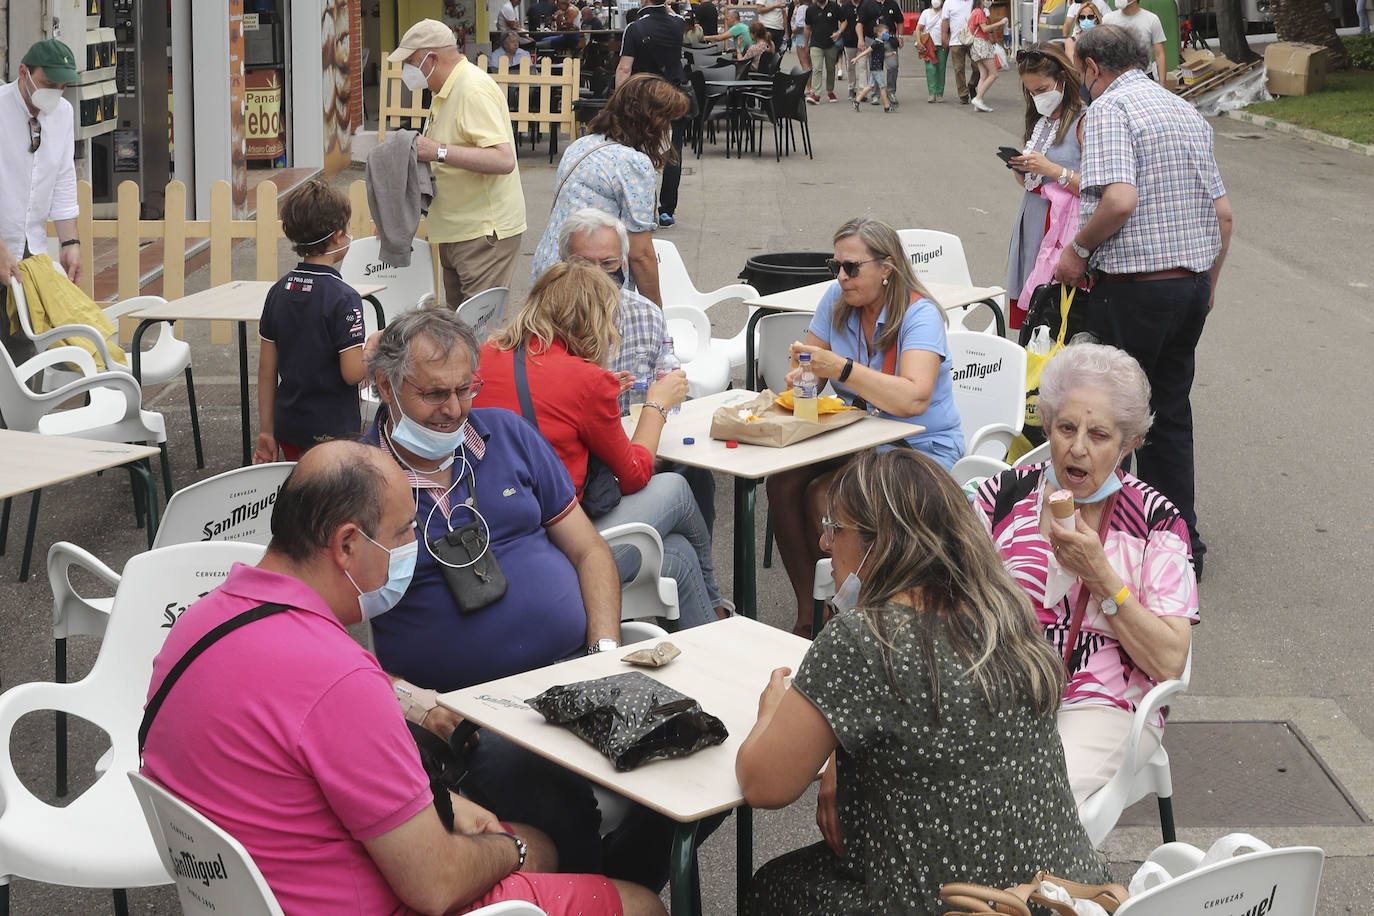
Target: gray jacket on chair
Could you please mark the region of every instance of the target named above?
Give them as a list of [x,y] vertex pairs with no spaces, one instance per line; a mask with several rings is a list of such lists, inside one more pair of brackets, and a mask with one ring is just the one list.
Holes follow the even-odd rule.
[[426,211],[434,195],[434,180],[429,168],[418,162],[415,143],[417,133],[409,130],[397,130],[368,154],[365,170],[368,202],[379,240],[379,259],[391,266],[408,267],[411,260],[411,248],[422,213]]

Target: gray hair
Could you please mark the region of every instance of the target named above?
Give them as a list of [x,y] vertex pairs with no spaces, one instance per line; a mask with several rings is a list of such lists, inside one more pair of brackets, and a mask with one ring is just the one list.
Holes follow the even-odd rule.
[[386,479],[376,460],[381,450],[369,444],[336,440],[314,447],[290,473],[277,494],[272,514],[270,550],[298,563],[305,563],[327,548],[337,528],[351,522],[373,536],[377,535],[382,519]]
[[1151,64],[1151,51],[1131,30],[1112,25],[1100,25],[1096,28],[1083,32],[1075,39],[1074,52],[1081,73],[1085,60],[1092,59],[1104,72],[1120,74],[1135,69],[1147,69]]
[[1107,345],[1088,343],[1076,343],[1065,347],[1046,365],[1041,376],[1036,408],[1044,429],[1048,431],[1067,398],[1080,388],[1090,388],[1106,394],[1115,414],[1114,419],[1126,442],[1143,438],[1151,427],[1154,417],[1150,410],[1151,387],[1145,373],[1135,358],[1123,350]]
[[439,307],[407,311],[387,325],[380,333],[375,347],[366,358],[366,368],[370,377],[375,378],[378,374],[385,375],[393,391],[399,392],[412,361],[412,344],[416,337],[426,337],[440,352],[449,353],[459,342],[467,348],[473,372],[478,368],[479,345],[475,336],[468,324],[447,308]]
[[588,206],[574,211],[566,217],[560,230],[558,248],[560,259],[566,261],[570,256],[570,249],[573,236],[592,233],[601,229],[613,229],[617,234],[620,244],[622,261],[628,258],[630,244],[627,229],[621,220],[603,211]]

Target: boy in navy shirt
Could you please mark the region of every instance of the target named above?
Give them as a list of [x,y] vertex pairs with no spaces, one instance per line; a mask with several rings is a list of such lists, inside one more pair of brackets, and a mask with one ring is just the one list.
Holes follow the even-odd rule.
[[276,462],[279,449],[286,460],[296,460],[309,447],[332,438],[357,438],[361,433],[358,386],[364,377],[363,346],[365,338],[361,301],[356,291],[342,279],[334,266],[344,258],[352,239],[346,231],[351,209],[346,195],[320,180],[310,180],[291,192],[282,203],[283,231],[303,260],[269,290],[260,322],[260,361],[258,382],[259,434],[253,463]]
[[859,67],[866,57],[870,82],[857,94],[853,103],[856,112],[860,110],[860,106],[871,91],[876,88],[880,95],[884,112],[890,111],[890,106],[886,76],[885,56],[895,53],[888,51],[888,42],[891,35],[885,25],[878,35],[867,40],[867,48],[854,57],[855,67]]

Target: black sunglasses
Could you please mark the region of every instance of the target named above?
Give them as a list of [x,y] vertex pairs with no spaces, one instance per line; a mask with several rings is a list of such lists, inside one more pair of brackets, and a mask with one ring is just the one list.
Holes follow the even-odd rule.
[[1096,21],[1098,17],[1096,15],[1089,13],[1091,14],[1083,14],[1078,16],[1078,21],[1082,22],[1087,21]]
[[857,261],[848,260],[842,262],[831,257],[824,262],[833,277],[838,278],[841,268],[849,278],[857,277],[863,264],[881,261],[880,257]]

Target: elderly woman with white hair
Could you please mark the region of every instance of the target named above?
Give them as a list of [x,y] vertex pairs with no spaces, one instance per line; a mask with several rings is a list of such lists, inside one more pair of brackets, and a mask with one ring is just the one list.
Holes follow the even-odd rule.
[[[1136,706],[1157,682],[1182,675],[1190,652],[1190,627],[1199,621],[1197,584],[1186,523],[1167,497],[1119,467],[1123,457],[1141,444],[1151,425],[1149,382],[1137,361],[1121,349],[1097,344],[1073,344],[1058,353],[1043,370],[1037,407],[1052,450],[1049,463],[1011,469],[983,483],[975,502],[1009,572],[1027,594],[1048,640],[1063,658],[1070,680],[1057,718],[1073,793],[1078,804],[1106,783],[1120,766]],[[1162,740],[1163,711],[1141,735],[1147,753]],[[1071,493],[1072,517],[1055,519],[1051,503],[1069,503]]]

